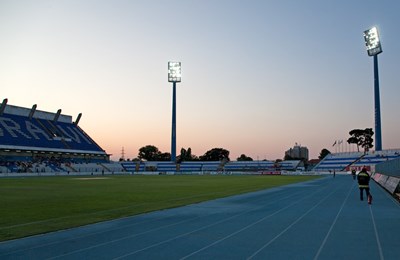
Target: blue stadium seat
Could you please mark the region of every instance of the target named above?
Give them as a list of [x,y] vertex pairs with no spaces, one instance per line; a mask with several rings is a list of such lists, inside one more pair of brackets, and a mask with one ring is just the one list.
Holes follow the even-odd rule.
[[17,148],[30,149],[34,148],[41,149],[55,149],[64,152],[87,152],[105,154],[104,150],[91,139],[83,130],[73,123],[57,122],[52,122],[48,120],[34,118],[30,119],[27,117],[17,115],[13,115],[4,113],[0,118],[0,144],[3,146],[8,146]]

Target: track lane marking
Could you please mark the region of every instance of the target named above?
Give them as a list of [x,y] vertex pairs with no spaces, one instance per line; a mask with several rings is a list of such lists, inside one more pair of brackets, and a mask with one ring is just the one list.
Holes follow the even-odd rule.
[[318,258],[324,247],[329,237],[331,232],[337,221],[344,207],[344,206],[348,199],[350,195],[352,190],[354,189],[355,185],[354,183],[350,188],[345,199],[342,204],[331,226],[322,243],[314,258],[314,260],[318,259]]
[[[221,220],[200,228],[171,238],[154,244],[138,250],[122,255],[112,259],[120,259],[128,257],[140,252],[147,250],[152,248],[172,241],[194,233],[208,228],[228,221],[229,220],[240,216],[248,213],[249,212],[267,207],[268,204],[261,206],[250,209],[243,212]],[[276,201],[275,202],[286,199],[292,197],[297,197],[298,195],[296,194],[300,194],[304,191],[300,191],[295,194],[289,195],[286,197]],[[306,198],[307,197],[311,196],[315,193],[319,192],[327,187],[323,187],[317,191],[299,200],[300,201]],[[292,205],[297,203],[293,203],[288,206],[284,208],[287,208]],[[278,212],[270,214],[270,216],[277,214]],[[283,209],[278,210],[282,212]],[[262,200],[264,199],[259,199]]]
[[335,193],[336,193],[338,189],[336,189],[326,196],[316,204],[308,210],[298,218],[294,221],[282,231],[268,242],[268,243],[265,244],[251,255],[246,259],[251,259],[253,258],[264,249],[272,243],[287,231],[293,226],[297,223],[313,210],[323,202]]
[[[71,251],[65,254],[54,256],[47,259],[54,259],[65,256],[70,255],[81,252],[96,248],[102,246],[113,243],[117,242],[134,237],[152,232],[162,229],[162,228],[172,226],[176,224],[171,224],[165,226],[146,231],[138,234],[127,236],[114,240],[109,241],[101,243],[88,247],[82,248],[77,250]],[[206,217],[204,216],[199,216],[194,218],[193,218],[179,222],[180,225],[183,222],[190,221],[196,219]],[[249,210],[247,212],[258,209],[259,208],[265,207],[265,205],[264,205],[260,207],[256,207]],[[255,201],[263,201],[264,199],[265,198],[261,198]],[[209,214],[205,216],[211,216],[219,213],[213,213],[215,214]],[[295,195],[290,195],[287,197],[291,197]],[[234,217],[238,215],[234,215],[233,217]],[[75,239],[71,239],[69,240],[73,240]],[[281,195],[276,195],[279,196]]]
[[[275,212],[266,216],[261,219],[246,226],[234,232],[229,235],[222,238],[212,243],[181,258],[179,259],[186,259],[217,244],[241,232],[265,220],[270,217],[271,217],[292,206],[307,198],[312,196],[316,193],[317,193],[321,191],[326,188],[324,187],[307,196],[303,197],[299,200],[290,204],[283,208],[282,208]],[[303,193],[303,191],[300,192]]]
[[374,215],[372,210],[372,206],[370,204],[369,206],[370,212],[373,225],[375,235],[378,248],[380,257],[381,260],[384,260],[383,252],[380,241],[379,236],[375,222]]

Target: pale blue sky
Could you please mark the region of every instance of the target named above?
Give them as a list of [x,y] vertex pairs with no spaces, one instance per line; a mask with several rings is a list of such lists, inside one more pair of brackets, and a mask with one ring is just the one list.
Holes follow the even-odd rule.
[[119,158],[123,147],[128,158],[136,157],[139,148],[148,144],[156,145],[163,152],[170,152],[172,85],[167,82],[167,61],[181,61],[183,78],[177,87],[177,149],[191,147],[194,154],[201,155],[211,148],[220,147],[230,150],[232,161],[243,153],[256,159],[282,159],[285,151],[297,143],[309,147],[311,158],[316,158],[323,147],[335,151],[332,145],[335,140],[347,140],[349,131],[355,128],[374,127],[373,86],[373,61],[367,54],[364,46],[363,31],[373,26],[379,27],[383,50],[379,57],[381,94],[382,132],[383,149],[400,148],[398,111],[400,111],[398,70],[400,63],[399,41],[400,0],[342,0],[320,1],[312,0],[240,1],[236,0],[104,1],[99,0],[17,1],[0,0],[0,86],[3,98],[9,98],[9,104],[27,107],[37,104],[39,110],[54,111],[59,109],[75,118],[81,111],[83,115],[80,125],[115,159]]

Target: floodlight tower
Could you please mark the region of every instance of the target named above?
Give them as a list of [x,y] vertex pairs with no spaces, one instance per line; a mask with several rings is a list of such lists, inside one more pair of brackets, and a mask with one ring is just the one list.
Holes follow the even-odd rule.
[[176,84],[177,82],[181,82],[181,62],[168,62],[168,81],[173,83],[173,88],[172,109],[172,125],[171,144],[171,161],[176,162]]
[[378,69],[378,56],[382,51],[382,49],[379,37],[378,31],[376,27],[372,27],[371,29],[364,31],[364,37],[367,50],[369,56],[373,56],[374,62],[374,87],[375,109],[375,141],[376,139],[375,146],[375,151],[381,151],[382,149],[381,125],[380,104],[379,80]]

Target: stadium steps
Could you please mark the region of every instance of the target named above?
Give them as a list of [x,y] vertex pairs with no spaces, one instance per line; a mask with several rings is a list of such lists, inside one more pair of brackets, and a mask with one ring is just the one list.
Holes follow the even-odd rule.
[[137,170],[137,166],[136,162],[122,162],[121,164],[125,171],[130,172],[136,172]]
[[94,141],[83,129],[78,126],[80,125],[76,125],[75,123],[75,125],[80,132],[84,134],[84,136],[90,140],[90,142],[91,142],[97,146],[98,148],[102,150],[101,146],[97,144],[98,143]]
[[49,167],[52,171],[57,172],[65,172],[67,171],[60,166],[58,166],[52,163],[48,164],[47,167]]
[[353,162],[351,163],[342,170],[346,170],[348,167],[352,167],[351,166],[356,164],[363,159],[366,155],[367,154],[364,154],[362,155]]
[[71,149],[71,147],[65,140],[66,138],[62,132],[57,126],[58,125],[53,124],[51,121],[47,120],[47,122],[51,127],[55,133],[56,136],[61,138],[61,141],[63,144],[67,149]]
[[68,172],[68,170],[72,172],[79,172],[70,164],[64,164],[64,166],[67,170]]
[[101,163],[99,163],[100,166],[104,168],[104,170],[108,172],[112,172],[107,166]]
[[51,139],[52,139],[54,135],[53,134],[39,119],[35,118],[36,121],[39,125],[45,132],[49,137]]
[[54,135],[55,136],[63,138],[65,138],[59,129],[49,120],[45,120],[45,121],[51,130]]

